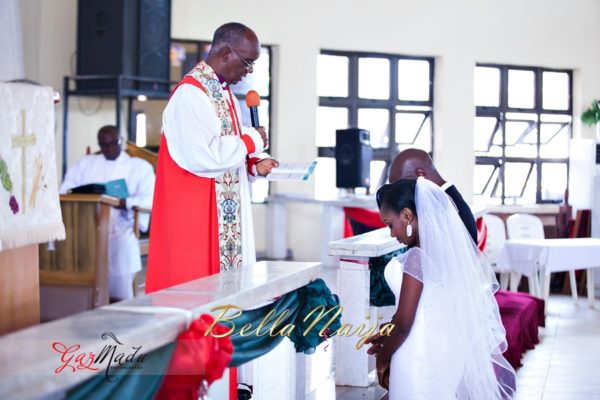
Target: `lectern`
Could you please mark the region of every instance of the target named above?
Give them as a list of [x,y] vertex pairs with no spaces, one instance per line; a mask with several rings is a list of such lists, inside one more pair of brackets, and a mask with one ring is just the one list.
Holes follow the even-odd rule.
[[119,204],[118,198],[103,195],[81,194],[60,195],[61,209],[66,232],[66,240],[58,242],[51,242],[39,245],[41,320],[46,321],[74,314],[108,304],[108,246],[109,224],[111,207]]

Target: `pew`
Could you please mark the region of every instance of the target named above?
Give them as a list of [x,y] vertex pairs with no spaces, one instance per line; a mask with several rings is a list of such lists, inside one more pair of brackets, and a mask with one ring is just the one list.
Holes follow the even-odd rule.
[[61,210],[66,231],[66,240],[62,241],[44,243],[39,246],[41,321],[49,321],[108,304],[108,242],[110,211],[112,206],[118,205],[119,199],[105,195],[83,194],[60,195]]

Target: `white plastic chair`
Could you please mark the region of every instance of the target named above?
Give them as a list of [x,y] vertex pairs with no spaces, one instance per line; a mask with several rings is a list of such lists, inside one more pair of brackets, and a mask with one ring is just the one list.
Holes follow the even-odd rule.
[[[536,216],[528,214],[517,213],[508,217],[506,224],[509,239],[544,239],[545,237],[542,220]],[[541,280],[535,279],[531,280],[530,285],[530,293],[534,295],[541,296],[549,294],[550,277],[545,275],[540,277],[543,284],[543,288],[533,287]],[[517,273],[511,273],[510,285],[512,291],[516,291],[522,275]],[[571,284],[571,290],[577,290],[574,270],[569,270],[569,277]],[[542,288],[545,291],[542,294]]]
[[507,290],[509,283],[509,273],[503,272],[497,270],[497,262],[504,243],[506,240],[506,231],[504,222],[500,217],[490,214],[483,214],[483,219],[487,229],[487,236],[484,254],[488,260],[492,268],[495,272],[500,274],[500,284],[502,289]]
[[[508,217],[506,221],[507,231],[509,239],[544,239],[545,236],[541,219],[533,215],[522,213],[517,213]],[[522,275],[519,273],[511,273],[510,286],[510,291],[517,291]],[[539,295],[539,291],[536,283],[538,279],[532,279],[529,283],[529,290],[532,295]]]
[[543,226],[541,219],[531,214],[517,213],[508,217],[506,222],[508,237],[510,239],[544,239],[545,237]]

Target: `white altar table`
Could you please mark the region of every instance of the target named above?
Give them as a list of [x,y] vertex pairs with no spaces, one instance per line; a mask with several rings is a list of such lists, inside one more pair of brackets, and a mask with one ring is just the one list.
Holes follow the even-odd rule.
[[321,238],[320,261],[327,266],[333,266],[337,264],[338,258],[328,254],[328,246],[329,242],[343,238],[344,220],[344,207],[352,207],[370,209],[377,209],[376,202],[374,196],[358,195],[353,195],[334,197],[322,197],[296,193],[278,193],[267,198],[268,208],[268,219],[270,226],[267,232],[267,258],[272,259],[286,259],[288,244],[287,236],[288,228],[288,204],[292,203],[313,204],[322,206],[321,215]]
[[[303,286],[323,275],[323,268],[316,262],[260,262],[249,268],[214,275],[129,300],[15,332],[0,337],[0,399],[61,398],[67,390],[103,371],[78,370],[54,373],[61,364],[61,355],[52,349],[53,342],[81,345],[78,353],[98,352],[108,343],[100,337],[105,332],[111,332],[123,343],[128,346],[142,346],[141,351],[146,354],[175,340],[186,327],[187,313],[194,319],[205,313],[211,313],[210,308],[231,304],[247,309]],[[274,399],[303,399],[305,394],[304,354],[297,355],[287,339],[264,358],[277,352],[277,361],[287,366],[276,375],[268,369],[274,363],[272,359],[261,363],[262,357],[256,360],[255,378],[264,383],[255,392],[257,398]],[[277,351],[283,344],[289,347],[281,351]]]
[[[329,252],[329,243],[343,238],[344,228],[344,207],[350,207],[377,210],[377,206],[374,195],[352,195],[333,197],[324,197],[295,193],[278,193],[267,197],[267,216],[269,227],[267,231],[267,259],[285,259],[287,255],[288,243],[288,205],[292,203],[313,204],[322,206],[320,223],[321,227],[320,233],[321,253],[320,261],[326,266],[336,266],[338,262],[338,255]],[[476,219],[487,211],[487,206],[471,205],[471,209]]]

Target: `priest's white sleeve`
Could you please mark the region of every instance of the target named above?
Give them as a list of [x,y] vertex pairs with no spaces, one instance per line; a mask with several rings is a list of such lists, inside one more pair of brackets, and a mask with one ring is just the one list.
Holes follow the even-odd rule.
[[169,152],[174,161],[182,168],[200,176],[212,178],[218,176],[224,172],[243,165],[248,154],[262,151],[263,146],[262,139],[256,130],[248,130],[242,137],[235,135],[221,136],[221,121],[216,115],[214,106],[207,96],[201,89],[189,84],[184,84],[177,89],[171,98],[163,114],[163,129],[168,144]]

